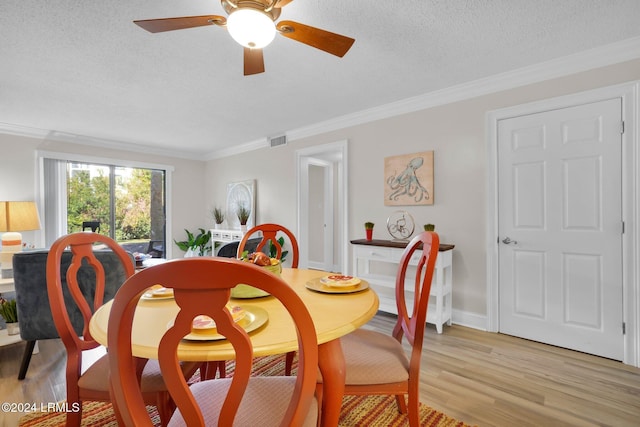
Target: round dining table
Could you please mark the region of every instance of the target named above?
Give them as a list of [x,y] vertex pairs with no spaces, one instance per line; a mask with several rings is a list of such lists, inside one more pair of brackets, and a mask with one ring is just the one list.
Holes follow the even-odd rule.
[[[314,321],[319,347],[319,366],[323,379],[323,398],[320,423],[324,426],[337,426],[344,393],[345,367],[340,338],[367,323],[377,313],[379,302],[376,294],[363,280],[359,286],[351,288],[329,288],[319,285],[319,279],[332,273],[319,270],[284,268],[280,277],[293,288],[303,301]],[[270,295],[258,298],[232,299],[232,304],[240,306],[256,320],[260,326],[249,332],[254,350],[254,357],[279,354],[297,350],[297,338],[293,322],[280,302]],[[149,359],[157,359],[157,349],[161,338],[175,318],[179,309],[172,298],[147,298],[143,295],[136,308],[132,332],[132,351],[134,356]],[[197,339],[183,340],[178,347],[178,358],[184,361],[214,361],[233,360],[235,356],[232,346],[224,339]],[[107,326],[112,301],[106,303],[95,312],[90,321],[90,333],[100,344],[107,346]]]

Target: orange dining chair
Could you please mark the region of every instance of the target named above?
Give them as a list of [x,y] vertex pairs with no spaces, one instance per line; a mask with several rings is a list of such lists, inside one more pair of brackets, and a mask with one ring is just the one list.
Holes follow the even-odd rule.
[[[158,347],[159,362],[162,374],[177,408],[170,421],[170,426],[229,426],[233,425],[248,426],[315,426],[317,419],[318,403],[314,396],[318,364],[318,348],[315,328],[310,315],[300,297],[278,277],[254,265],[233,259],[212,257],[174,260],[142,271],[129,278],[117,293],[110,313],[108,327],[108,346],[115,408],[126,426],[152,426],[134,376],[136,366],[132,358],[132,332],[136,303],[146,288],[154,284],[173,288],[175,302],[180,308],[174,321],[161,338]],[[233,318],[228,308],[231,290],[239,281],[263,290],[279,301],[289,313],[297,331],[300,362],[297,376],[251,376],[253,360],[253,349],[250,336]],[[192,332],[192,323],[199,314],[208,316],[215,322],[216,332],[224,336],[232,345],[236,356],[234,375],[230,378],[205,380],[189,386],[178,369],[178,347],[182,339]]]
[[262,232],[262,239],[257,245],[255,251],[260,251],[264,252],[270,248],[265,248],[265,246],[270,240],[276,249],[277,253],[276,257],[280,259],[283,251],[283,249],[277,239],[277,233],[284,233],[288,238],[291,245],[291,268],[298,268],[299,256],[299,249],[297,241],[293,233],[288,229],[282,225],[271,223],[265,223],[251,228],[243,237],[238,246],[237,256],[239,259],[247,243],[251,236],[259,232]]
[[[266,253],[270,249],[264,246],[270,241],[276,249],[276,257],[281,259],[283,250],[282,246],[278,241],[277,233],[281,232],[288,237],[291,247],[291,264],[292,268],[297,268],[299,259],[299,250],[297,241],[293,233],[288,229],[282,225],[271,223],[266,223],[254,227],[248,230],[238,245],[236,255],[238,259],[249,245],[257,252],[261,251]],[[213,379],[218,371],[219,377],[224,378],[226,375],[226,363],[223,361],[204,363],[201,369],[201,379]],[[285,357],[285,374],[290,376],[296,352],[288,352]],[[250,237],[260,232],[262,233],[261,239],[257,243]]]
[[[413,238],[404,251],[397,271],[395,288],[398,317],[392,336],[369,330],[360,329],[340,338],[345,360],[345,395],[395,395],[400,413],[407,413],[407,404],[404,396],[408,394],[408,414],[410,427],[419,427],[419,381],[421,356],[430,291],[439,245],[439,237],[435,232],[425,231]],[[412,307],[408,307],[404,296],[406,280],[412,281],[415,297]],[[408,277],[408,266],[416,251],[420,258],[413,277]],[[405,352],[402,345],[403,335],[411,346],[410,358]],[[322,395],[321,376],[317,390],[318,400]]]
[[[89,321],[95,310],[113,297],[126,278],[132,276],[135,270],[133,258],[125,250],[109,237],[95,233],[85,233],[81,232],[67,235],[56,240],[49,251],[46,268],[47,290],[53,321],[67,352],[66,382],[67,388],[67,401],[71,409],[78,405],[79,411],[67,411],[66,426],[80,426],[82,417],[82,401],[111,401],[109,386],[109,366],[108,357],[104,354],[90,366],[83,366],[83,360],[101,345],[92,338],[89,329]],[[166,425],[174,407],[161,375],[158,363],[154,361],[145,364],[143,359],[136,359],[138,369],[134,377],[141,382],[145,403],[157,406],[162,424]],[[182,364],[183,374],[190,376],[198,369],[198,364]],[[104,265],[104,253],[116,255],[111,257],[120,260]],[[96,243],[109,250],[94,251]],[[120,273],[121,281],[115,280],[113,276]]]
[[[273,223],[265,223],[254,227],[247,231],[239,245],[237,255],[239,259],[245,248],[245,246],[250,237],[258,232],[262,232],[262,239],[257,245],[255,250],[264,252],[266,244],[270,241],[276,249],[276,257],[280,259],[282,255],[283,249],[277,239],[277,233],[284,233],[288,238],[291,245],[291,268],[297,268],[299,260],[299,249],[297,241],[293,233],[288,229],[281,225]],[[292,369],[293,361],[295,357],[295,352],[288,352],[285,357],[285,374],[290,376]],[[223,366],[219,366],[220,373],[222,371]]]

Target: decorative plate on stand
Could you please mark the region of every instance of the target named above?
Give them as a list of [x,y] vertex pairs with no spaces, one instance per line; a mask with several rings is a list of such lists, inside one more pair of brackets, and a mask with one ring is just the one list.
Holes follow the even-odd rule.
[[248,180],[246,181],[230,183],[229,182],[227,190],[227,222],[230,229],[240,229],[240,223],[237,214],[238,207],[243,206],[250,210],[250,216],[246,226],[249,228],[255,227],[255,180]]
[[407,211],[399,210],[394,212],[387,218],[387,228],[391,236],[396,240],[409,240],[415,229],[415,223],[413,218]]

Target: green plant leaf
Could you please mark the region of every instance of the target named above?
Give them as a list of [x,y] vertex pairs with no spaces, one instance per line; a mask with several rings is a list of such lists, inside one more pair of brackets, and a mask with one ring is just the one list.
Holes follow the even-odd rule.
[[[277,242],[280,246],[282,253],[281,251],[280,262],[284,262],[287,254],[289,252],[284,250],[285,240],[282,236],[277,239]],[[270,240],[269,241],[269,255],[272,259],[277,257],[277,248],[275,244]]]
[[0,297],[0,314],[4,319],[6,323],[13,323],[18,322],[18,317],[16,301],[15,299],[11,300],[7,300]]
[[188,230],[184,229],[187,235],[187,241],[178,241],[174,240],[177,246],[182,250],[186,252],[190,249],[197,251],[201,254],[205,254],[208,250],[210,248],[209,244],[211,237],[211,233],[208,229],[206,232],[203,228],[199,228],[199,233],[196,235]]

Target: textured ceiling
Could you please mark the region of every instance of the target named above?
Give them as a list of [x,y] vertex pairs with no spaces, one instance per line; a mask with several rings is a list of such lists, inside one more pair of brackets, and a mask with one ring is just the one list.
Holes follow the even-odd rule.
[[218,0],[0,0],[0,124],[110,142],[132,143],[187,157],[207,157],[228,147],[243,145],[323,121],[597,47],[640,36],[640,0],[295,0],[285,7],[279,20],[292,20],[356,38],[356,43],[342,59],[280,36],[264,50],[266,73],[244,77],[242,70],[242,48],[233,41],[224,28],[212,26],[154,34],[150,34],[133,24],[132,20],[196,15],[225,14]]

